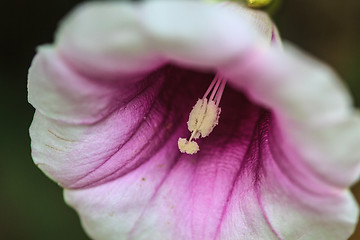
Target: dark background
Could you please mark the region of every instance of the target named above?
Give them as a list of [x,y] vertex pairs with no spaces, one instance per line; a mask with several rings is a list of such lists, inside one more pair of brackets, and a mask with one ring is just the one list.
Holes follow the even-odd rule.
[[[47,240],[56,240],[60,239],[77,240],[88,239],[81,228],[77,215],[73,210],[66,206],[62,198],[62,190],[54,183],[49,180],[35,167],[30,156],[30,140],[28,134],[28,129],[31,122],[34,110],[27,102],[26,77],[31,60],[35,53],[35,47],[41,44],[52,42],[54,32],[60,19],[80,1],[70,0],[14,0],[1,3],[0,16],[0,159],[0,239],[9,240],[22,240],[26,239]],[[274,19],[278,26],[283,37],[290,40],[309,52],[333,66],[347,83],[354,97],[356,104],[360,106],[360,1],[356,0],[341,1],[317,0],[284,0]],[[352,188],[358,200],[360,199],[360,183]],[[360,240],[360,227],[351,239]]]

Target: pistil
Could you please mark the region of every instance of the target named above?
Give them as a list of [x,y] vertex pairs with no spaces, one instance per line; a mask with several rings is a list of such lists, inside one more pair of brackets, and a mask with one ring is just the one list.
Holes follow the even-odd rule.
[[187,140],[184,138],[179,138],[178,145],[180,152],[190,154],[194,154],[198,152],[199,148],[198,144],[194,141],[200,137],[204,138],[208,136],[213,130],[216,125],[218,125],[219,116],[221,111],[219,105],[226,83],[226,79],[222,78],[218,73],[211,83],[204,95],[202,99],[199,99],[195,105],[190,113],[188,123],[187,121],[188,128],[191,133],[189,140]]

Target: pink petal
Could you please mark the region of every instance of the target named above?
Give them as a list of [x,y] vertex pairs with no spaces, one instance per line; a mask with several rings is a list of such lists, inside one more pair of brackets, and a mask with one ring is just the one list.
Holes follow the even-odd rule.
[[[303,172],[299,169],[292,169],[276,142],[276,133],[272,127],[270,115],[262,109],[250,103],[240,94],[228,89],[223,104],[222,120],[211,136],[201,146],[201,151],[194,156],[183,155],[175,151],[177,138],[183,130],[176,131],[163,148],[138,168],[115,180],[90,188],[65,191],[65,200],[80,213],[83,225],[92,238],[97,239],[226,239],[325,239],[344,239],[352,232],[357,216],[357,206],[348,192],[333,189],[314,177],[311,172]],[[300,183],[293,180],[298,177],[302,179]]]
[[[107,181],[106,174],[112,179],[137,166],[148,158],[141,156],[139,161],[133,161],[124,168],[123,164],[128,163],[128,158],[133,155],[134,145],[140,149],[156,136],[154,125],[148,125],[144,119],[152,108],[157,94],[163,88],[161,80],[170,76],[155,75],[146,77],[152,71],[165,61],[181,61],[180,65],[196,63],[197,67],[214,67],[248,51],[249,46],[266,40],[249,27],[246,20],[259,21],[254,15],[239,14],[231,8],[188,1],[176,1],[170,2],[160,1],[137,5],[126,3],[94,3],[82,5],[64,22],[57,36],[56,47],[41,47],[29,71],[29,100],[40,113],[36,114],[30,132],[32,139],[32,153],[35,163],[52,178],[66,187],[78,187],[92,184],[100,179]],[[184,96],[179,95],[177,102],[183,101],[184,113],[194,103],[182,100],[189,90],[184,89]],[[143,132],[145,137],[133,137],[134,131]],[[118,174],[110,174],[114,169],[113,164],[117,164]],[[145,156],[155,149],[152,144]],[[261,14],[261,22],[266,23],[266,18]],[[165,137],[159,136],[159,142],[166,141]],[[114,154],[123,158],[121,162]],[[160,55],[163,60],[157,61]],[[265,37],[270,40],[270,34]]]
[[69,65],[64,62],[59,55],[55,53],[52,47],[45,46],[40,48],[38,54],[34,59],[31,67],[29,71],[29,81],[28,85],[29,95],[29,102],[39,111],[43,114],[51,118],[64,122],[79,124],[90,124],[98,121],[102,119],[118,108],[119,105],[127,103],[140,90],[140,86],[134,85],[132,89],[126,88],[122,85],[118,84],[104,84],[92,78],[86,77],[77,72]]
[[[47,117],[40,113],[36,112],[30,131],[32,142],[32,153],[35,163],[52,178],[65,187],[76,188],[103,183],[123,175],[139,166],[160,149],[178,127],[187,132],[186,125],[181,119],[185,120],[185,114],[210,80],[210,76],[169,66],[159,70],[148,76],[144,81],[148,86],[133,99],[124,106],[119,108],[104,119],[92,125],[76,125],[64,123]],[[199,85],[191,85],[195,81],[199,81]],[[176,144],[172,150],[178,153]],[[169,82],[164,80],[169,78]]]
[[301,162],[305,167],[313,170],[315,175],[337,188],[343,189],[358,179],[360,170],[359,160],[360,154],[359,144],[360,140],[360,115],[353,107],[349,94],[338,77],[329,67],[287,45],[286,54],[281,54],[278,50],[254,52],[246,64],[241,60],[236,64],[224,68],[224,72],[230,78],[233,85],[246,91],[253,100],[274,111],[282,142],[278,142],[287,155],[291,157],[293,162]]

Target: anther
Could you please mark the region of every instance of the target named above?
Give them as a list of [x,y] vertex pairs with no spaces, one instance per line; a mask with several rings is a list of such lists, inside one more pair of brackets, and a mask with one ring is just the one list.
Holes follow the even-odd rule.
[[[222,109],[218,107],[226,84],[226,80],[222,78],[217,74],[211,83],[209,87],[205,93],[202,99],[199,99],[195,105],[190,113],[188,122],[187,123],[189,131],[192,133],[188,141],[184,138],[179,138],[178,143],[179,148],[182,153],[193,154],[197,153],[199,150],[198,144],[194,141],[200,137],[207,137],[213,130],[216,125],[218,125],[219,116]],[[207,97],[210,95],[209,99]]]

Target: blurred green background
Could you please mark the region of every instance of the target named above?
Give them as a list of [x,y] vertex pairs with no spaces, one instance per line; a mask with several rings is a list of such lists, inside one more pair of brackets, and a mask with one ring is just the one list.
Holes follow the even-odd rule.
[[[22,240],[26,239],[47,240],[56,240],[60,239],[77,240],[88,239],[80,226],[79,220],[75,212],[66,206],[62,198],[62,190],[54,183],[49,180],[35,167],[30,156],[30,140],[28,134],[28,129],[31,122],[34,110],[27,102],[26,78],[29,66],[37,45],[52,42],[54,32],[60,19],[80,1],[70,0],[15,0],[1,2],[0,19],[1,42],[0,47],[0,130],[1,134],[0,145],[0,239],[9,240]],[[360,106],[360,1],[356,0],[340,1],[316,0],[284,0],[274,19],[278,26],[283,37],[293,42],[319,58],[327,62],[336,69],[349,86],[357,105]],[[360,183],[352,188],[358,200],[360,199]],[[360,227],[358,229],[351,240],[360,240]]]

